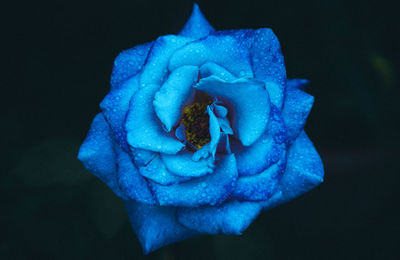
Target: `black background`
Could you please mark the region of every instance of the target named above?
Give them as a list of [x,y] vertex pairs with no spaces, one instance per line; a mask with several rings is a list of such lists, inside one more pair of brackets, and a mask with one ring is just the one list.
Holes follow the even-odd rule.
[[308,92],[315,96],[315,104],[305,128],[324,160],[326,174],[324,183],[309,193],[287,204],[261,214],[242,236],[201,236],[159,250],[147,256],[142,255],[139,243],[129,224],[121,201],[98,180],[85,170],[76,158],[77,151],[87,132],[92,119],[99,110],[99,103],[108,91],[113,60],[120,51],[154,39],[161,35],[178,33],[191,13],[193,1],[171,1],[129,0],[125,1],[16,1],[1,6],[1,106],[2,172],[0,181],[1,215],[0,259],[284,259],[399,259],[399,188],[400,174],[398,160],[400,108],[397,101],[400,97],[399,81],[400,51],[398,11],[393,1],[351,1],[347,0],[281,1],[272,0],[264,1],[198,1],[203,13],[217,30],[230,29],[271,27],[280,40],[285,59],[288,77],[307,78],[311,80]]

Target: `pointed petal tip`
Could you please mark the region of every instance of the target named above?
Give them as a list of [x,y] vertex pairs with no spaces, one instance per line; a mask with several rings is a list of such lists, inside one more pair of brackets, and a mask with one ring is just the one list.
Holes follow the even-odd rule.
[[211,26],[201,11],[200,8],[197,3],[194,3],[192,12],[190,17],[187,21],[185,25],[179,34],[179,35],[191,38],[199,39],[200,38],[207,36],[210,32],[214,31],[213,27]]

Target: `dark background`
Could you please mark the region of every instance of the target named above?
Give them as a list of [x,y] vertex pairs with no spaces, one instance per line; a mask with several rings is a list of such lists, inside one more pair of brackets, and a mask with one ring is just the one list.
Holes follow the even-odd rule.
[[137,239],[130,227],[121,201],[98,180],[85,170],[76,158],[77,151],[87,132],[92,119],[99,110],[99,103],[108,91],[113,60],[120,51],[167,34],[178,33],[191,13],[193,1],[172,1],[129,0],[125,1],[15,1],[1,7],[1,106],[2,172],[0,182],[1,216],[0,259],[292,259],[399,259],[400,231],[399,195],[400,168],[398,163],[399,149],[399,81],[400,51],[398,10],[393,1],[357,1],[341,0],[287,1],[265,0],[198,1],[203,12],[217,30],[229,29],[271,27],[280,40],[287,68],[288,77],[307,78],[312,81],[307,91],[316,97],[306,128],[324,162],[326,174],[324,183],[309,193],[287,204],[261,214],[242,236],[201,236],[164,248],[144,257]]

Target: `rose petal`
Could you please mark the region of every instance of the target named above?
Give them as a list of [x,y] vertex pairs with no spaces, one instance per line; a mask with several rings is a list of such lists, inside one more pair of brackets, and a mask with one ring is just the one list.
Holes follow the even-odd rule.
[[215,169],[213,174],[191,180],[191,181],[186,182],[169,186],[164,186],[151,182],[149,182],[154,194],[162,206],[177,206],[194,207],[202,205],[217,205],[223,202],[235,188],[237,178],[236,161],[234,155],[232,154],[224,157]]
[[286,90],[286,94],[285,103],[282,112],[282,116],[286,125],[288,135],[288,139],[289,143],[293,142],[302,130],[305,124],[307,118],[312,107],[314,101],[314,97],[310,95],[299,89],[297,84],[289,84]]
[[159,154],[157,153],[152,151],[136,148],[130,147],[131,154],[135,165],[137,167],[141,167],[146,165]]
[[149,42],[151,43],[146,43],[121,52],[114,61],[114,65],[111,76],[111,90],[119,88],[124,81],[134,76],[141,70],[150,49],[152,48],[153,42]]
[[210,32],[214,31],[213,27],[210,25],[200,10],[199,6],[195,3],[193,6],[193,9],[192,14],[179,34],[180,35],[186,37],[194,38],[196,39],[201,38],[207,36]]
[[231,197],[236,198],[240,200],[253,201],[263,201],[269,198],[273,195],[277,188],[282,175],[285,170],[286,164],[286,151],[282,149],[280,158],[278,162],[272,165],[259,174],[251,176],[243,176],[238,179],[237,185],[234,191],[231,195]]
[[225,106],[216,105],[218,104],[213,104],[216,115],[221,118],[225,118],[227,116],[228,112],[227,108],[223,107]]
[[312,143],[303,130],[288,150],[287,165],[286,170],[281,179],[277,192],[267,201],[264,204],[265,209],[269,209],[281,204],[301,195],[315,187],[323,181],[324,170],[322,162],[320,157]]
[[234,119],[232,123],[235,132],[244,146],[249,146],[260,137],[266,129],[270,110],[270,106],[268,94],[264,87],[264,83],[256,80],[252,80],[240,79],[233,82],[226,82],[214,76],[199,80],[201,81],[194,87],[197,89],[203,91],[212,96],[216,96],[224,101],[231,109],[230,111]]
[[114,193],[120,197],[127,199],[125,194],[119,188],[117,180],[115,162],[114,142],[112,139],[112,133],[110,128],[104,118],[103,114],[99,112],[95,117],[92,123],[88,134],[80,148],[78,155],[78,159],[82,162],[86,169],[92,173],[109,186]]
[[122,82],[118,88],[115,88],[110,91],[103,100],[100,105],[100,107],[107,121],[110,125],[115,137],[117,141],[125,151],[129,151],[128,145],[126,141],[125,120],[129,107],[130,100],[134,94],[139,88],[139,76],[137,75]]
[[189,180],[191,178],[177,176],[169,172],[162,161],[159,156],[156,156],[148,165],[141,167],[140,168],[140,174],[145,177],[155,182],[156,183],[163,185],[170,185],[178,183]]
[[180,118],[181,110],[185,101],[188,99],[192,90],[192,85],[197,81],[198,75],[198,68],[194,66],[183,66],[172,71],[168,78],[155,95],[155,98],[153,102],[156,114],[165,127],[168,132],[177,124]]
[[136,233],[141,244],[145,255],[162,247],[192,237],[198,234],[197,232],[186,228],[177,222],[176,217],[176,209],[173,207],[164,207],[142,204],[132,200],[124,201],[131,224]]
[[237,30],[219,31],[212,34],[228,36],[229,35],[233,37],[245,47],[249,50],[251,58],[252,68],[254,73],[254,77],[265,82],[270,97],[271,103],[281,109],[283,104],[285,86],[286,84],[286,72],[283,55],[282,55],[279,41],[270,28],[263,28],[255,30],[249,29]]
[[278,109],[272,104],[270,116],[266,132],[255,142],[250,146],[241,151],[236,153],[238,172],[240,176],[246,176],[258,174],[262,171],[278,161],[282,152],[286,147],[284,143],[286,139],[286,129]]
[[118,186],[122,189],[129,199],[133,199],[139,202],[149,204],[155,204],[156,202],[149,188],[146,180],[140,175],[138,170],[133,163],[129,155],[120,148],[116,146],[116,154],[118,166],[117,171]]
[[205,145],[200,149],[193,154],[192,156],[192,160],[197,161],[201,159],[202,158],[207,158],[210,154],[215,159],[215,155],[221,135],[220,126],[217,118],[211,109],[210,106],[207,106],[207,112],[209,115],[209,130],[211,138],[211,141]]
[[183,124],[180,124],[175,130],[175,135],[178,139],[178,140],[182,141],[186,140],[186,136],[185,129]]
[[283,102],[286,79],[286,71],[283,57],[278,39],[272,31],[271,29],[266,28],[262,29],[254,30],[252,34],[252,44],[251,51],[252,61],[255,78],[261,79],[266,83],[266,87],[269,93],[271,102],[279,108],[281,108]]
[[252,222],[256,218],[260,212],[262,207],[261,207],[260,203],[254,202],[241,202],[234,200],[230,200],[219,206],[212,207],[208,206],[193,208],[180,208],[177,212],[177,217],[179,222],[186,227],[201,233],[216,234],[233,234],[238,235],[242,233]]
[[132,99],[129,111],[127,115],[125,128],[127,132],[127,141],[132,147],[137,148],[170,154],[174,154],[180,151],[184,146],[184,144],[165,133],[162,128],[160,123],[158,122],[154,111],[153,100],[154,95],[158,89],[158,85],[147,85],[147,86],[138,90],[138,91]]
[[213,160],[208,159],[204,159],[197,161],[192,160],[192,153],[187,152],[180,154],[174,155],[160,154],[161,159],[164,163],[169,172],[173,173],[172,174],[184,177],[200,177],[209,174],[213,172]]
[[238,42],[232,36],[218,36],[210,35],[207,37],[189,43],[175,52],[171,57],[169,64],[170,71],[184,65],[191,65],[200,66],[207,62],[211,61],[223,66],[231,73],[237,77],[253,78],[253,74],[248,50]]
[[201,78],[205,78],[210,76],[213,75],[218,77],[226,81],[233,81],[237,79],[237,77],[233,76],[231,73],[221,66],[213,62],[205,62],[200,68],[200,76]]
[[166,35],[160,37],[154,42],[142,71],[140,80],[141,86],[149,85],[154,84],[161,85],[168,71],[168,64],[171,56],[176,50],[192,40],[192,39],[174,35]]

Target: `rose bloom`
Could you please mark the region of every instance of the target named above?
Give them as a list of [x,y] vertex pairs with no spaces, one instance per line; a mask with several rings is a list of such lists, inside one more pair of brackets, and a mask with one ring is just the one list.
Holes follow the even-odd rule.
[[302,90],[306,84],[306,80],[288,80],[278,39],[270,29],[215,31],[195,4],[193,12],[180,34],[162,36],[152,42],[137,46],[123,52],[116,58],[111,78],[111,89],[100,105],[102,111],[94,119],[87,137],[81,147],[78,156],[86,168],[103,181],[124,201],[133,227],[146,254],[168,244],[200,234],[241,234],[259,214],[263,210],[269,209],[294,198],[311,189],[323,181],[323,167],[320,157],[302,128],[311,109],[314,99]]

